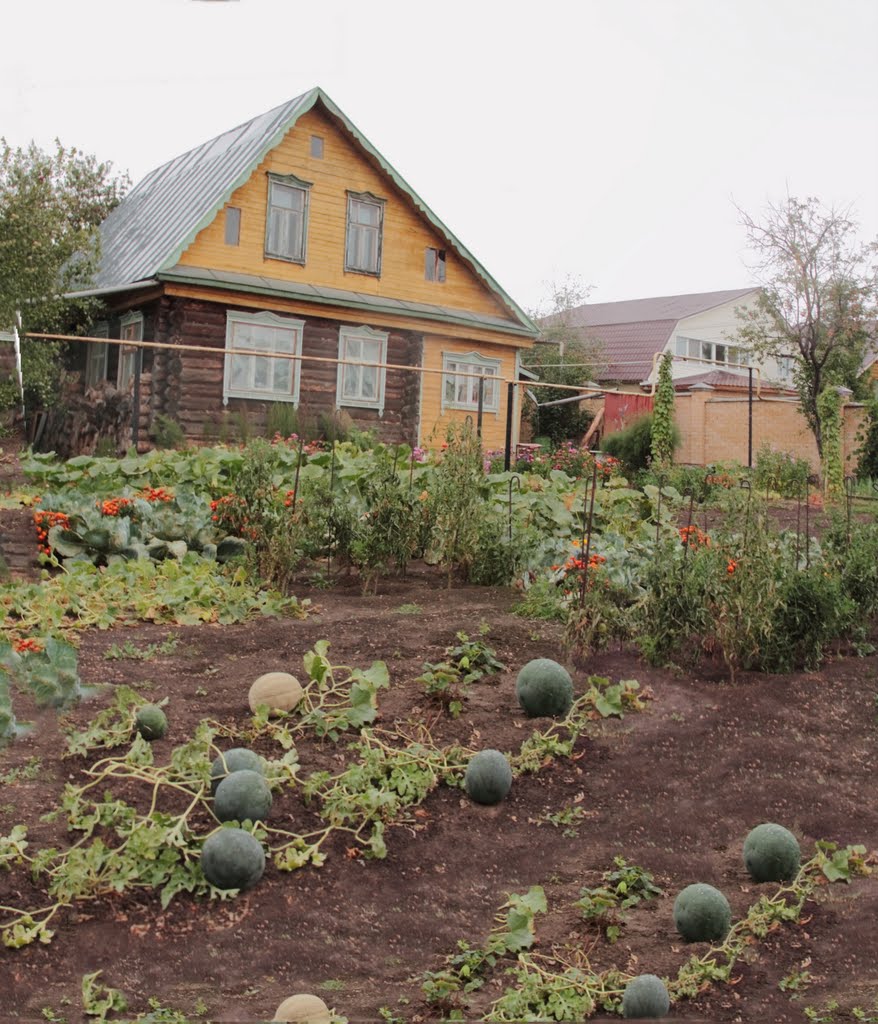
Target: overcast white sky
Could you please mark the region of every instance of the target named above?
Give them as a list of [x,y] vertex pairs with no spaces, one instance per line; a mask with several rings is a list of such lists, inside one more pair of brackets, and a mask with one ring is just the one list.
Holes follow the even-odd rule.
[[270,0],[47,0],[6,3],[1,14],[0,131],[12,145],[51,145],[54,137],[114,163],[136,180],[168,158],[319,84],[520,304],[530,309],[542,302],[548,281],[573,275],[592,287],[592,302],[745,286],[752,281],[734,202],[752,212],[788,193],[854,207],[864,240],[878,235],[878,2],[872,0],[441,0],[437,3]]

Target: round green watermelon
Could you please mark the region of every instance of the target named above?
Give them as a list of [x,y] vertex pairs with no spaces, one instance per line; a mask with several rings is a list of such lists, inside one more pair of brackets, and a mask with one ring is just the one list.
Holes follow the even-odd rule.
[[667,988],[662,980],[654,974],[644,974],[634,978],[627,984],[623,994],[622,1007],[622,1017],[629,1019],[653,1019],[665,1017],[670,1010],[670,1000]]
[[221,781],[231,773],[245,769],[264,774],[264,763],[262,757],[247,748],[233,748],[220,754],[213,762],[210,769],[211,789],[214,794]]
[[529,717],[563,717],[568,713],[573,701],[573,685],[570,675],[564,667],[551,659],[541,658],[528,662],[519,672],[516,683],[516,694],[521,707]]
[[773,823],[764,823],[755,827],[748,835],[745,841],[743,851],[745,865],[752,879],[757,882],[779,882],[791,880],[798,873],[801,862],[801,853],[799,844],[794,835],[781,825]]
[[703,941],[716,942],[724,940],[731,926],[731,908],[724,894],[712,886],[702,883],[698,883],[687,886],[679,893],[676,899],[673,912],[675,925],[682,938],[688,942],[699,942]]
[[265,855],[261,844],[249,833],[241,829],[229,827],[220,829],[209,837],[203,845],[201,853],[201,866],[206,879],[215,887],[221,889],[248,889],[257,883],[262,876],[265,866]]
[[469,761],[465,775],[465,789],[471,799],[480,804],[493,805],[503,801],[511,788],[513,776],[508,760],[501,752],[493,749],[486,749],[476,753]]
[[163,710],[158,706],[149,704],[141,707],[136,713],[135,724],[136,730],[143,739],[150,741],[163,738],[166,734],[168,725],[166,716]]
[[218,785],[214,799],[214,812],[220,821],[255,821],[264,820],[268,815],[272,802],[272,796],[269,786],[261,773],[248,769],[244,769],[229,774]]

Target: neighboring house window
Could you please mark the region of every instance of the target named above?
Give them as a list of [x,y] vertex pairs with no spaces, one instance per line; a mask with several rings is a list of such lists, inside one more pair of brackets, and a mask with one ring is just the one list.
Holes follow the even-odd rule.
[[778,374],[779,381],[788,381],[792,378],[794,361],[793,357],[787,356],[777,358]]
[[279,175],[269,174],[268,206],[266,224],[265,256],[300,263],[305,263],[309,192],[311,185],[291,175]]
[[[117,388],[122,391],[127,391],[133,381],[138,348],[124,346],[120,346],[117,376]],[[120,340],[125,341],[143,341],[143,316],[141,312],[125,314],[122,318],[120,324]]]
[[446,280],[446,254],[445,250],[427,247],[425,251],[425,279],[429,281],[433,281],[441,283]]
[[347,230],[345,256],[345,270],[376,275],[380,275],[384,200],[367,193],[348,193]]
[[375,331],[367,327],[354,328],[341,327],[339,333],[339,361],[374,365],[338,365],[337,405],[376,408],[383,414],[386,371],[383,366],[386,361],[387,333]]
[[300,355],[304,321],[280,316],[266,312],[255,314],[227,312],[227,322],[223,396],[225,403],[231,397],[297,402],[299,393],[300,361],[286,358],[273,358],[269,355],[249,355],[247,350],[285,355]]
[[227,207],[225,211],[225,231],[224,240],[226,245],[233,246],[239,246],[240,236],[241,210],[235,207]]
[[[85,376],[85,387],[91,388],[106,380],[107,374],[108,355],[109,345],[91,341],[87,346]],[[105,321],[95,325],[90,332],[90,336],[109,338],[109,325]]]
[[749,354],[745,349],[735,346],[678,336],[676,340],[676,355],[681,356],[686,356],[691,359],[730,364],[738,363],[749,364]]
[[496,412],[499,408],[499,379],[501,364],[499,360],[485,358],[476,352],[465,354],[443,353],[443,391],[442,408],[476,410],[478,406],[479,382],[478,377],[484,377],[483,410]]

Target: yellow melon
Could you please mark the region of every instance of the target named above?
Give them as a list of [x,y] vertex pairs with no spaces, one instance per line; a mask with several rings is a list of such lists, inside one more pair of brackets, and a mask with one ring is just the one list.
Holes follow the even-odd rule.
[[296,994],[285,999],[276,1010],[273,1018],[273,1022],[287,1022],[287,1024],[330,1024],[331,1015],[327,1006],[319,997],[309,994]]
[[276,671],[263,674],[255,680],[250,689],[248,697],[250,709],[254,714],[260,705],[267,705],[273,713],[287,712],[293,710],[301,700],[304,691],[296,678],[288,673]]

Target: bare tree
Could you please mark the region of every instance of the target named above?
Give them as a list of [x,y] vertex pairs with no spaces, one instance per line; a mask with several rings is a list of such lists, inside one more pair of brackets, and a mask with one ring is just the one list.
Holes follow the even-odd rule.
[[[538,308],[530,311],[530,316],[539,325],[541,333],[536,345],[522,356],[525,365],[538,374],[541,381],[574,386],[583,385],[597,376],[606,362],[602,343],[583,337],[583,331],[575,322],[575,311],[585,304],[590,289],[578,278],[569,274],[561,281],[546,282],[546,297]],[[550,438],[555,443],[568,439],[577,441],[588,427],[592,415],[582,411],[577,402],[533,410],[532,418],[535,431]],[[575,392],[563,389],[540,388],[538,396],[541,404],[574,397]]]
[[739,208],[742,224],[758,261],[751,267],[763,289],[756,307],[740,314],[743,323],[738,335],[759,355],[793,359],[793,377],[798,388],[802,410],[814,435],[821,458],[823,446],[817,398],[828,384],[855,386],[876,313],[878,293],[878,241],[863,243],[857,240],[858,225],[849,217],[850,210],[824,206],[818,199],[788,197],[784,202],[768,205],[759,220]]

